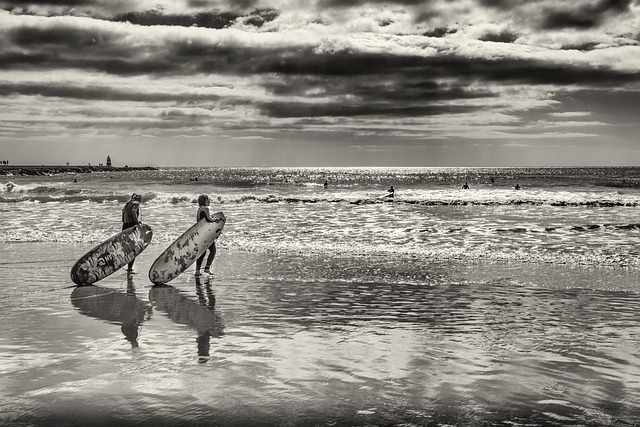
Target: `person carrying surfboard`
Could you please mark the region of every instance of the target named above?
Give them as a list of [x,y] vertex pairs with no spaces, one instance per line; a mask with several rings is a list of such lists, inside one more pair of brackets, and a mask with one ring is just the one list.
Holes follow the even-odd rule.
[[[123,221],[122,230],[124,230],[134,226],[140,224],[140,203],[142,198],[139,194],[133,193],[129,201],[125,205],[122,210],[122,223]],[[128,264],[127,272],[130,274],[133,273],[133,266],[135,259]]]
[[[199,195],[198,200],[199,207],[197,213],[197,217],[196,222],[198,222],[204,218],[209,222],[214,222],[210,215],[209,209],[210,201],[208,195]],[[215,257],[216,253],[216,247],[215,241],[208,247],[209,254],[206,261],[204,271],[206,274],[210,274],[210,268]],[[202,276],[200,269],[205,258],[206,250],[196,261],[196,267],[195,276]]]

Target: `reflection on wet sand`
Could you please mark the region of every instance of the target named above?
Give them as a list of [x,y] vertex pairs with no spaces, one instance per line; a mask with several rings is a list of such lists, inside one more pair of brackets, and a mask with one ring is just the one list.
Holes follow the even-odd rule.
[[202,281],[197,277],[196,286],[197,301],[188,297],[171,285],[156,285],[151,288],[149,298],[155,308],[168,314],[169,318],[176,323],[188,326],[196,330],[198,334],[196,339],[198,351],[199,362],[207,362],[210,351],[210,337],[218,338],[224,335],[224,327],[220,314],[215,308],[215,296],[208,280]]
[[76,287],[71,294],[72,303],[82,314],[112,323],[121,325],[121,331],[134,348],[138,346],[139,329],[144,322],[150,318],[152,311],[151,306],[137,298],[131,276],[127,281],[127,289],[126,293],[93,285]]

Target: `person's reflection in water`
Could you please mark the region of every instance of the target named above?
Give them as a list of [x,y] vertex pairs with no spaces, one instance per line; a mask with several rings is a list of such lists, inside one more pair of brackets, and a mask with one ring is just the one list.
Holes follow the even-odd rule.
[[132,345],[135,348],[139,347],[138,341],[139,331],[141,321],[138,316],[136,310],[136,305],[138,301],[135,292],[132,276],[127,276],[127,290],[122,308],[122,323],[121,330],[126,338]]
[[198,331],[196,339],[199,363],[204,363],[209,360],[210,352],[210,339],[224,336],[224,328],[220,314],[215,308],[215,298],[208,278],[202,280],[197,276],[196,281],[196,289],[197,301],[186,296],[173,286],[167,285],[157,285],[152,287],[149,298],[156,309],[167,313],[170,319],[179,324],[186,325]]
[[133,277],[129,276],[127,280],[127,289],[126,293],[93,285],[76,287],[72,292],[71,296],[72,304],[84,315],[120,325],[122,332],[133,348],[139,347],[138,341],[140,328],[144,321],[149,319],[152,313],[152,307],[137,298],[133,281]]
[[[200,278],[196,278],[196,293],[200,304],[213,312],[216,300],[211,287],[209,277],[205,278],[205,289],[203,292],[203,287]],[[199,362],[204,363],[208,360],[210,352],[210,342],[211,334],[209,330],[202,331],[198,330],[198,336],[196,339],[198,350]]]

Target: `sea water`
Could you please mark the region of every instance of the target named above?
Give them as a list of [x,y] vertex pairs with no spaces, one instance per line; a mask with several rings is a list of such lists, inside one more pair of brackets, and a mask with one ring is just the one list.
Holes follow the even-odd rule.
[[[153,227],[155,243],[168,243],[193,220],[198,194],[210,194],[212,201],[211,211],[223,210],[229,219],[221,245],[228,249],[266,253],[318,255],[324,257],[371,257],[439,260],[458,259],[488,262],[539,262],[568,265],[613,266],[640,266],[637,248],[640,198],[640,168],[573,168],[463,169],[457,168],[283,169],[217,168],[213,169],[162,169],[157,171],[85,174],[78,177],[63,175],[44,177],[7,177],[0,186],[0,208],[3,214],[0,237],[5,242],[48,242],[97,243],[111,235],[120,225],[121,207],[133,191],[143,195],[142,220]],[[384,198],[390,184],[396,188],[395,198]],[[471,188],[464,191],[460,186],[468,180]],[[359,280],[352,273],[346,278]]]
[[[632,425],[640,422],[640,326],[639,313],[640,168],[164,168],[148,171],[0,178],[0,274],[4,295],[0,302],[4,327],[0,335],[0,368],[6,381],[0,388],[0,417],[14,424],[109,422],[234,425],[475,425],[479,423],[519,425]],[[223,211],[227,218],[214,265],[214,276],[195,281],[192,268],[165,288],[152,287],[145,273],[157,255],[194,221],[199,194],[209,194],[212,212]],[[86,289],[74,288],[67,271],[79,256],[121,229],[121,208],[133,192],[142,194],[142,220],[154,229],[152,245],[135,261],[138,274],[128,278],[120,272]],[[391,184],[396,189],[394,198],[385,197]]]

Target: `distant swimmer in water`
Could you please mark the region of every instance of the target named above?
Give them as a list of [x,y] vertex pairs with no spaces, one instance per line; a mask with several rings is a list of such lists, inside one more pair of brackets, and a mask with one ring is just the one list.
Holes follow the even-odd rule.
[[491,177],[491,182],[492,184],[496,182],[495,181],[493,177]]
[[197,176],[193,178],[190,178],[190,181],[198,181],[198,177]]
[[465,183],[462,187],[462,189],[469,189],[469,186],[467,182],[465,182]]
[[328,180],[325,179],[324,184],[323,183],[324,188],[327,188],[328,186]]
[[387,191],[387,197],[392,198],[395,196],[395,190],[392,184],[389,189]]
[[516,190],[519,190],[520,188],[519,184],[516,184],[515,187]]

